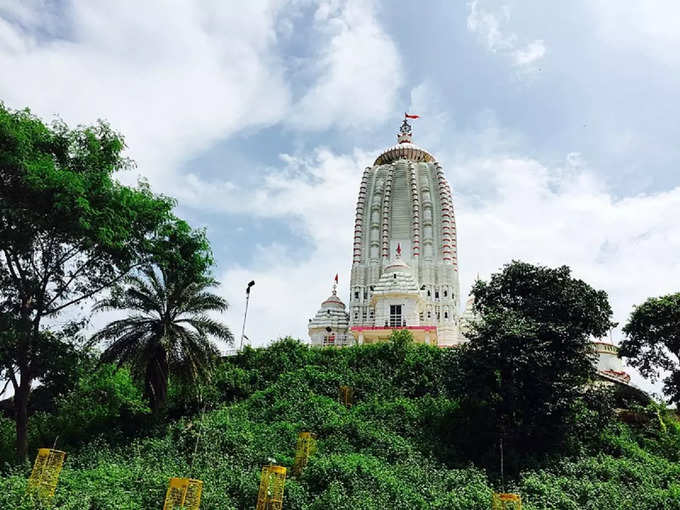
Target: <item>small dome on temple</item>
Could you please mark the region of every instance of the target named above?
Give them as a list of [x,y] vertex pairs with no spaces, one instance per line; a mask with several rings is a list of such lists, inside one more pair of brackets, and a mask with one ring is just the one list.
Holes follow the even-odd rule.
[[321,309],[325,309],[330,308],[345,310],[345,305],[341,299],[337,295],[335,290],[327,299],[322,302]]

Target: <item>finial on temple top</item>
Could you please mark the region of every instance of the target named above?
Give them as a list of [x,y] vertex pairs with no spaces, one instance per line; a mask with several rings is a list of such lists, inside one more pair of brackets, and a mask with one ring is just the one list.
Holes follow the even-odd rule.
[[412,139],[412,128],[407,119],[416,119],[420,117],[417,115],[412,115],[405,112],[403,122],[397,135],[398,143],[411,143]]

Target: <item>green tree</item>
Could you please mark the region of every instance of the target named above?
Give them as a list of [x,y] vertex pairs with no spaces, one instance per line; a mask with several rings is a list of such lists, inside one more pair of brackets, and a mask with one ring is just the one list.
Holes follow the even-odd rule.
[[18,457],[25,457],[27,445],[28,405],[32,387],[45,373],[51,336],[43,331],[46,319],[53,321],[67,310],[72,317],[91,298],[114,284],[135,267],[152,259],[172,261],[189,252],[186,264],[210,264],[210,253],[203,233],[194,231],[172,215],[173,202],[169,198],[154,195],[145,183],[135,188],[121,185],[112,177],[115,172],[131,165],[122,155],[124,144],[123,138],[102,121],[93,126],[70,129],[62,121],[47,126],[28,111],[10,111],[0,103],[0,312],[2,327],[0,334],[0,376],[13,387]]
[[116,360],[121,364],[130,363],[135,373],[143,379],[146,395],[154,412],[164,406],[167,396],[168,380],[170,371],[190,381],[195,381],[207,375],[218,352],[210,337],[215,337],[231,344],[234,338],[227,326],[209,316],[210,312],[227,310],[227,301],[207,290],[218,285],[216,281],[208,277],[145,265],[137,274],[127,276],[121,285],[115,287],[110,296],[95,304],[95,310],[125,310],[133,312],[128,317],[112,322],[93,336],[93,343],[105,342],[107,346],[101,359],[108,362]]
[[611,319],[612,312],[606,294],[571,276],[569,267],[563,266],[555,269],[514,261],[490,278],[489,282],[477,281],[473,288],[477,319],[468,333],[470,342],[463,349],[461,386],[468,430],[472,439],[468,443],[471,448],[480,448],[480,440],[487,448],[500,438],[505,440],[506,449],[515,450],[525,456],[533,452],[538,453],[560,442],[569,425],[568,419],[586,383],[594,377],[591,337],[601,337],[613,326]]
[[669,372],[664,381],[664,392],[670,399],[672,403],[680,404],[680,292],[655,298],[650,298],[640,305],[635,307],[628,322],[623,329],[626,336],[620,347],[619,355],[626,358],[629,364],[639,369],[642,375],[656,381],[660,376],[661,370]]

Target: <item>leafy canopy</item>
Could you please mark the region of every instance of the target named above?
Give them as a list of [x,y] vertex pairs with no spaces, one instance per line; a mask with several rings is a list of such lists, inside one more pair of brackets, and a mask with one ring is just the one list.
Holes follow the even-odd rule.
[[514,261],[492,276],[489,282],[477,281],[473,288],[477,318],[468,334],[470,343],[463,347],[462,376],[459,383],[464,389],[469,419],[478,420],[477,439],[469,444],[479,446],[480,439],[489,446],[496,438],[505,437],[508,447],[525,452],[540,452],[554,446],[565,435],[574,404],[581,396],[583,385],[593,378],[591,337],[601,337],[613,326],[611,319],[612,312],[605,292],[596,290],[584,282],[572,277],[568,267],[551,268]]
[[650,298],[634,309],[628,322],[623,329],[626,336],[619,350],[619,356],[628,358],[628,363],[639,369],[642,375],[650,378],[654,381],[658,379],[662,370],[669,372],[664,381],[664,391],[673,403],[680,404],[680,292],[655,298]]

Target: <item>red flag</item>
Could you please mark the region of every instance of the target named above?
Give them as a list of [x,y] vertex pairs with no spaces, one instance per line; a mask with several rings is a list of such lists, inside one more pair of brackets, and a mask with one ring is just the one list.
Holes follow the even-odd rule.
[[338,275],[336,272],[335,278],[335,282],[337,285],[338,281]]
[[405,118],[416,119],[420,117],[419,115],[413,115],[406,113],[405,114]]
[[400,244],[399,242],[397,248],[396,252],[397,250],[397,255],[400,256],[401,254],[401,250],[402,252],[400,245]]

